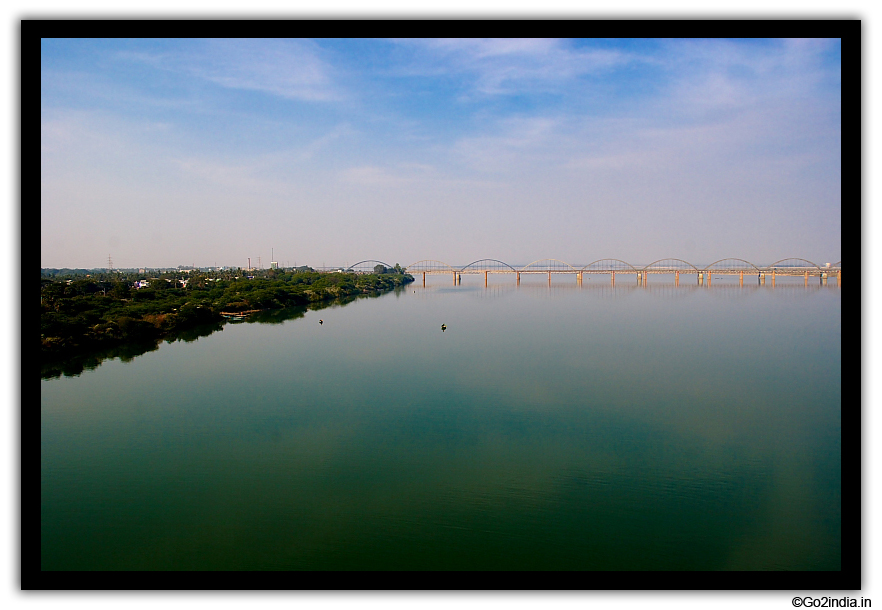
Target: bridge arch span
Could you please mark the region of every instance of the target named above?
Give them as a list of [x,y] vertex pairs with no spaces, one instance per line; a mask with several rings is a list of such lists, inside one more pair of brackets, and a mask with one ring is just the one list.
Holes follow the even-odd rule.
[[539,259],[530,263],[517,271],[521,273],[539,272],[558,273],[562,272],[567,273],[578,272],[578,270],[568,263],[555,259],[546,258],[548,259]]
[[685,260],[674,258],[656,260],[645,267],[641,271],[660,273],[687,272],[693,272],[698,273],[701,271],[694,265]]
[[457,272],[457,269],[442,261],[429,259],[425,259],[411,264],[405,268],[405,272],[413,274],[414,273],[452,273]]
[[810,267],[819,271],[822,269],[817,264],[802,258],[788,258],[786,259],[782,259],[771,264],[765,269],[772,269],[780,267],[789,268],[806,268]]
[[346,271],[354,271],[358,273],[372,273],[376,265],[380,264],[387,268],[394,268],[394,265],[390,265],[382,261],[370,259],[361,261],[346,268]]
[[618,259],[599,259],[583,267],[580,271],[590,273],[630,272],[635,274],[639,270],[629,263]]
[[743,259],[735,258],[728,258],[724,259],[721,259],[705,267],[704,271],[714,271],[713,267],[718,266],[728,270],[747,271],[754,271],[758,272],[762,271],[759,267],[752,263]]
[[460,271],[464,273],[477,272],[483,272],[487,271],[492,272],[497,272],[501,271],[506,272],[517,272],[517,269],[516,269],[507,263],[494,259],[480,259],[469,264],[463,267]]

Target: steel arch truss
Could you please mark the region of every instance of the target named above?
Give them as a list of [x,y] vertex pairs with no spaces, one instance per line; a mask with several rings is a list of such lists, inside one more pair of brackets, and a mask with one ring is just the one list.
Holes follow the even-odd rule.
[[368,274],[374,273],[374,269],[377,264],[382,265],[386,268],[393,268],[393,266],[378,260],[365,260],[354,264],[346,268],[347,272],[363,273]]
[[700,273],[700,270],[692,264],[681,259],[671,258],[656,261],[644,267],[642,270],[647,273],[660,273],[664,274],[673,273]]
[[802,275],[806,273],[821,273],[822,269],[816,264],[805,259],[797,258],[788,258],[773,263],[766,268],[766,271],[772,271],[777,274],[786,275],[784,274]]
[[406,267],[405,271],[410,274],[421,273],[433,274],[434,273],[454,273],[458,270],[441,261],[426,259],[414,263]]
[[516,273],[517,269],[506,263],[495,259],[482,259],[473,262],[461,269],[460,273]]
[[703,271],[719,274],[738,274],[746,272],[752,273],[760,273],[762,270],[754,264],[742,259],[732,258],[727,258],[715,262],[707,266]]
[[520,269],[518,273],[578,273],[578,270],[569,264],[557,259],[542,259],[534,261]]
[[584,273],[607,274],[612,273],[637,273],[639,270],[629,263],[618,259],[603,259],[592,262],[579,270]]

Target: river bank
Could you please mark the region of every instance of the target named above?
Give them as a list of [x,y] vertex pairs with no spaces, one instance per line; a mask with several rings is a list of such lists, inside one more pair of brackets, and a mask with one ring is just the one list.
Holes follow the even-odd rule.
[[154,278],[152,287],[135,291],[122,282],[115,282],[109,286],[96,282],[62,280],[44,283],[41,290],[41,379],[75,374],[99,365],[104,359],[117,357],[126,360],[158,348],[161,342],[191,341],[221,329],[225,323],[239,320],[227,318],[223,314],[248,312],[247,319],[262,320],[267,312],[303,311],[320,308],[361,296],[377,296],[413,281],[413,277],[405,274],[327,274],[304,272],[261,278],[236,278],[217,280],[197,276],[189,278],[186,287],[177,287],[171,279]]

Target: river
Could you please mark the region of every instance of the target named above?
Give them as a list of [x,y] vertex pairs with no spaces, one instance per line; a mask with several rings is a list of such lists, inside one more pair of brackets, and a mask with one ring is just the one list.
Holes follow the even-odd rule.
[[458,286],[447,276],[430,277],[380,297],[274,319],[272,323],[237,323],[191,342],[169,343],[126,362],[111,359],[78,375],[41,380],[41,563],[43,570],[192,569],[306,570],[373,569],[736,570],[837,570],[841,568],[841,289],[779,278],[776,287],[716,278],[712,287],[654,277],[648,286],[597,275],[577,285],[573,276],[537,277],[489,276],[465,276]]

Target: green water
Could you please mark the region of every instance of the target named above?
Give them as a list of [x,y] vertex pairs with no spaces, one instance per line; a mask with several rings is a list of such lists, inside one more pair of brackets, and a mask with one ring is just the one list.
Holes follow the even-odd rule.
[[447,276],[417,282],[399,291],[271,324],[234,324],[194,342],[166,344],[126,363],[113,359],[84,374],[41,381],[41,563],[45,570],[186,569],[336,569],[839,570],[841,556],[841,289],[779,279],[776,288],[719,281],[709,288],[656,280],[648,287],[587,277],[580,288],[571,276],[541,278],[492,276],[486,289],[480,275],[455,286]]

